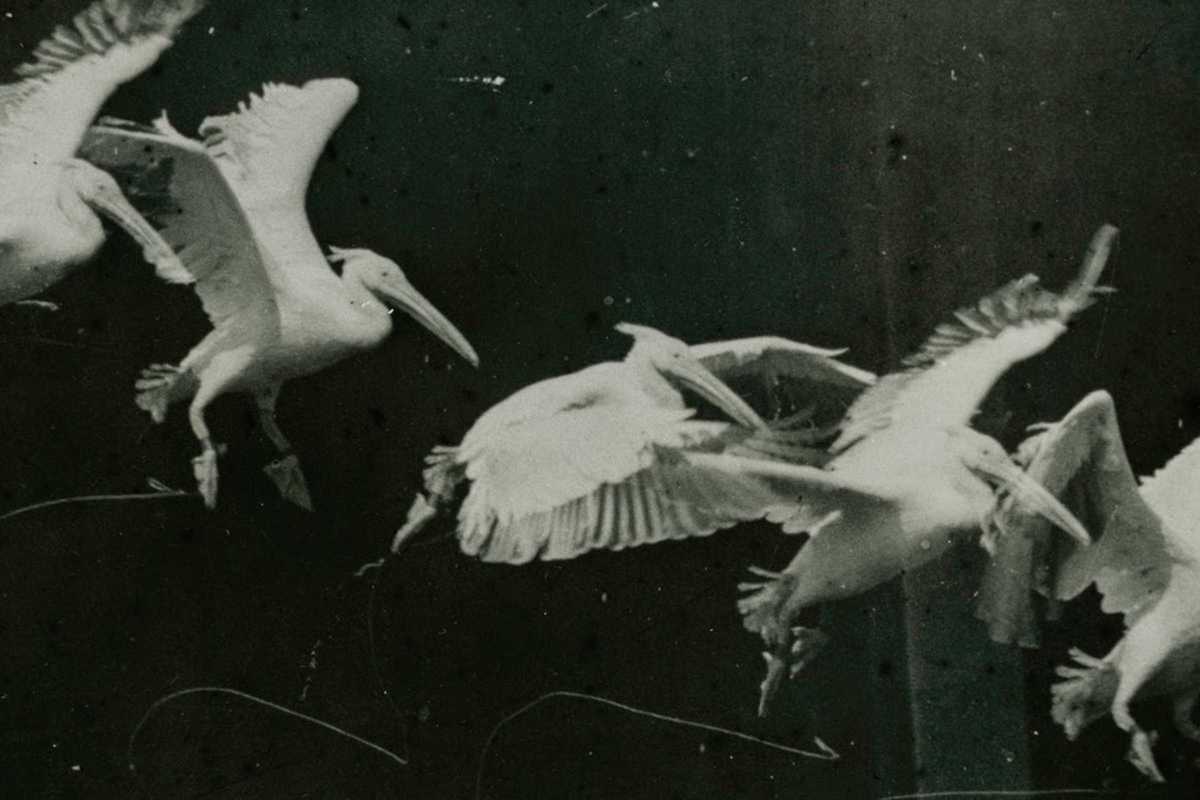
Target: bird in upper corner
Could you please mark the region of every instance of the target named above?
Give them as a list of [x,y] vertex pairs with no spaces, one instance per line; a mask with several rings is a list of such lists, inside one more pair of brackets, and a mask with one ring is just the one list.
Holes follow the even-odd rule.
[[1061,528],[1083,544],[1090,541],[1085,527],[1052,495],[1020,469],[997,441],[970,428],[971,419],[989,391],[1009,367],[1046,349],[1067,330],[1067,322],[1093,302],[1097,282],[1116,236],[1116,229],[1105,225],[1093,238],[1078,279],[1060,295],[1044,290],[1032,274],[1013,281],[938,327],[920,350],[904,361],[903,370],[886,375],[857,399],[841,424],[840,435],[830,448],[831,460],[822,468],[724,455],[684,454],[689,463],[768,483],[776,493],[771,519],[782,523],[784,532],[809,534],[793,560],[780,572],[751,568],[762,580],[741,585],[748,594],[738,603],[746,628],[764,638],[767,674],[760,688],[759,713],[765,714],[786,673],[794,677],[828,640],[824,633],[797,624],[803,611],[814,604],[853,596],[933,560],[955,544],[978,534],[996,502],[995,487],[1001,487],[1024,511]]
[[[651,327],[622,323],[616,329],[632,337],[634,344],[623,361],[605,362],[527,386],[483,413],[456,447],[438,447],[428,459],[424,494],[419,494],[393,544],[394,553],[443,509],[453,505],[459,484],[470,483],[457,515],[457,535],[462,551],[485,561],[521,564],[536,559],[569,559],[595,549],[618,550],[654,542],[705,535],[766,513],[767,498],[755,481],[688,464],[680,456],[687,452],[733,452],[800,463],[824,463],[824,450],[816,445],[831,438],[830,420],[835,421],[875,376],[837,361],[839,352],[774,337],[758,337],[690,346]],[[727,378],[772,410],[769,424],[722,379]],[[696,419],[698,400],[707,401],[731,421]],[[807,396],[820,394],[821,403],[808,403]]]
[[0,305],[30,298],[66,277],[75,268],[93,257],[106,238],[99,214],[108,217],[137,241],[161,278],[174,283],[189,282],[188,274],[172,249],[132,205],[109,174],[76,155],[102,104],[119,86],[146,71],[171,44],[183,24],[201,10],[204,0],[97,0],[37,46],[32,61],[16,68],[19,81],[0,86]]
[[206,118],[199,127],[203,142],[179,134],[163,116],[151,128],[109,119],[89,130],[84,155],[127,179],[192,278],[213,329],[177,366],[157,364],[144,371],[137,385],[137,404],[161,422],[170,404],[190,398],[189,421],[203,451],[192,462],[204,504],[214,508],[218,491],[217,448],[204,417],[206,407],[221,394],[244,391],[254,396],[261,425],[282,456],[265,469],[286,500],[311,509],[311,497],[298,460],[274,417],[281,384],[295,377],[312,374],[354,354],[377,346],[392,331],[391,307],[404,311],[474,366],[479,357],[462,333],[417,291],[394,262],[369,250],[332,248],[326,257],[315,239],[304,209],[310,175],[330,136],[357,101],[358,86],[346,79],[319,79],[300,86],[269,84],[234,113]]
[[1099,540],[1091,548],[1077,549],[1069,542],[1058,542],[1042,522],[1007,503],[1000,505],[993,521],[1002,541],[1014,543],[1010,549],[997,549],[981,599],[980,616],[989,622],[994,639],[1036,641],[1036,621],[1030,594],[1035,588],[1057,601],[1072,600],[1094,583],[1101,595],[1103,612],[1124,614],[1126,634],[1102,660],[1072,648],[1073,665],[1056,670],[1063,681],[1052,687],[1052,715],[1072,740],[1089,724],[1108,713],[1130,737],[1129,761],[1154,781],[1164,780],[1151,751],[1157,734],[1143,729],[1130,713],[1130,703],[1164,696],[1172,701],[1177,731],[1200,744],[1200,728],[1192,718],[1200,689],[1200,440],[1193,441],[1153,476],[1138,482],[1129,464],[1111,396],[1100,390],[1082,399],[1060,422],[1047,426],[1023,443],[1019,452],[1031,476],[1062,497],[1069,507],[1090,523]]

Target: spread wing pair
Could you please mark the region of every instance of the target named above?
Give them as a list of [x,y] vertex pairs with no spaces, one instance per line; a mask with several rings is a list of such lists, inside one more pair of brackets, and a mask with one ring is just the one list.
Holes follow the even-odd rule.
[[1154,736],[1140,728],[1128,709],[1132,700],[1166,696],[1174,703],[1177,728],[1187,737],[1200,743],[1200,729],[1191,718],[1200,688],[1200,440],[1193,442],[1150,478],[1138,482],[1130,466],[1120,434],[1112,398],[1103,391],[1086,396],[1064,419],[1025,441],[1018,456],[1028,463],[1028,473],[1062,498],[1100,536],[1095,546],[1082,550],[1054,539],[1045,524],[1006,503],[999,508],[994,523],[1002,532],[985,580],[978,612],[998,641],[1037,645],[1037,622],[1031,592],[1037,590],[1053,601],[1072,600],[1093,584],[1102,595],[1102,611],[1124,614],[1126,635],[1102,660],[1072,649],[1075,665],[1058,669],[1064,680],[1053,688],[1053,715],[1073,740],[1087,724],[1107,713],[1131,736],[1130,760],[1150,778],[1163,780],[1150,749]]

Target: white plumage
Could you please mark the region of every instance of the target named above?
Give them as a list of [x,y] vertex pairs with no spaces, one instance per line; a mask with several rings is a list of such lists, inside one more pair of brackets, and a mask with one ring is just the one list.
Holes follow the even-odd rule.
[[1150,749],[1155,735],[1143,729],[1129,712],[1132,700],[1168,697],[1174,704],[1176,728],[1188,738],[1200,743],[1200,729],[1191,717],[1200,691],[1200,439],[1189,445],[1140,486],[1128,462],[1111,396],[1100,390],[1083,399],[1066,417],[1024,443],[1019,456],[1028,463],[1028,473],[1058,495],[1090,524],[1099,537],[1095,545],[1082,551],[1055,540],[1045,524],[1004,503],[994,521],[1002,535],[982,593],[979,615],[987,621],[995,640],[1037,644],[1037,622],[1029,592],[1036,589],[1055,601],[1072,600],[1094,583],[1103,598],[1102,611],[1125,615],[1126,636],[1101,660],[1072,649],[1075,665],[1057,670],[1065,680],[1053,687],[1053,716],[1073,740],[1087,725],[1108,713],[1131,736],[1130,761],[1153,780],[1163,780]]
[[[463,552],[491,561],[523,563],[535,558],[564,560],[594,549],[619,549],[665,540],[705,535],[766,513],[767,497],[756,480],[745,480],[686,463],[683,452],[731,452],[810,463],[824,461],[824,453],[814,445],[831,437],[818,426],[822,419],[836,419],[874,376],[838,362],[833,351],[768,337],[691,346],[646,327],[623,324],[617,328],[635,337],[634,346],[624,361],[603,363],[528,386],[485,412],[456,447],[436,450],[426,474],[427,497],[419,497],[395,543],[396,547],[426,523],[436,507],[448,505],[460,480],[471,484],[458,512],[458,535]],[[768,425],[720,379],[727,375],[733,380],[758,384],[777,406],[792,401],[777,394],[816,395],[815,386],[822,385],[823,405]],[[699,420],[680,388],[690,389],[725,412],[735,423]]]
[[[375,346],[391,332],[392,320],[385,301],[407,312],[474,365],[478,357],[462,334],[413,287],[395,263],[368,250],[332,248],[328,258],[320,251],[304,210],[309,177],[330,136],[358,99],[358,87],[346,79],[308,81],[302,88],[270,83],[234,114],[206,118],[201,126],[202,142],[175,132],[163,116],[150,128],[110,119],[90,130],[83,150],[87,157],[127,177],[149,216],[157,222],[191,278],[214,330],[176,366],[153,365],[138,383],[138,404],[161,422],[170,403],[191,397],[189,419],[203,450],[193,464],[206,505],[214,506],[217,492],[216,448],[204,419],[204,408],[219,395],[234,391],[254,394],[263,428],[283,456],[266,469],[285,497],[305,507],[311,506],[307,485],[291,447],[274,420],[279,387],[290,378],[313,373],[355,353]],[[343,267],[340,276],[330,269],[330,261]]]
[[782,523],[785,532],[807,532],[811,537],[782,572],[753,569],[764,580],[741,585],[749,593],[739,604],[747,629],[760,634],[767,645],[767,675],[761,689],[760,714],[788,671],[793,676],[810,660],[825,636],[795,623],[810,605],[857,594],[938,557],[953,545],[976,533],[995,504],[994,486],[1003,486],[1024,509],[1054,523],[1084,543],[1088,532],[1064,506],[1014,464],[999,443],[968,427],[977,407],[1007,368],[1044,350],[1066,330],[1066,322],[1090,304],[1117,230],[1106,225],[1094,236],[1079,279],[1060,296],[1042,289],[1032,275],[1014,281],[971,307],[956,312],[954,321],[941,325],[918,352],[904,361],[904,370],[884,376],[858,398],[847,413],[824,468],[708,454],[686,454],[691,464],[763,481],[775,492],[771,517]]
[[0,86],[0,304],[21,300],[45,290],[95,254],[105,239],[97,212],[111,218],[141,245],[147,260],[155,264],[159,276],[170,282],[188,282],[188,275],[171,249],[129,202],[111,176],[76,155],[100,107],[118,87],[148,69],[171,43],[181,25],[201,10],[203,0],[96,0],[68,26],[60,26],[36,47],[33,61],[16,68],[20,81]]

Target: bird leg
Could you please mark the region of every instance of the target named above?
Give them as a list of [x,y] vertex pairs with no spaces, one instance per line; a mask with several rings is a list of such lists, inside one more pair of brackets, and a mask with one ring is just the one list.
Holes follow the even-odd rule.
[[148,412],[155,423],[161,423],[165,419],[169,405],[174,399],[188,391],[195,390],[192,386],[179,386],[179,380],[191,375],[190,371],[170,364],[156,363],[142,370],[141,376],[135,383],[135,388],[139,391],[135,401],[138,407]]
[[206,508],[215,509],[218,485],[217,450],[203,415],[208,399],[198,392],[189,409],[189,420],[194,434],[201,444],[202,448],[201,454],[193,459],[193,471]]
[[279,387],[274,387],[256,394],[256,402],[260,424],[268,437],[280,453],[281,457],[265,466],[264,471],[276,486],[282,497],[308,511],[313,510],[312,500],[298,458],[292,450],[292,445],[278,426],[275,415],[275,409]]
[[828,636],[819,630],[797,626],[789,628],[782,640],[772,651],[764,651],[762,655],[766,663],[767,672],[760,686],[760,695],[758,713],[760,717],[765,717],[772,701],[782,683],[786,667],[788,677],[792,679],[814,659],[829,640]]
[[65,171],[79,196],[89,207],[113,220],[143,248],[143,255],[147,262],[154,264],[160,278],[173,283],[192,283],[194,279],[170,246],[140,213],[132,206],[111,175],[82,159],[72,159],[65,163]]
[[407,542],[414,536],[426,527],[429,522],[438,516],[438,510],[436,506],[428,501],[424,493],[418,492],[407,514],[405,524],[396,532],[391,545],[391,552],[398,555]]

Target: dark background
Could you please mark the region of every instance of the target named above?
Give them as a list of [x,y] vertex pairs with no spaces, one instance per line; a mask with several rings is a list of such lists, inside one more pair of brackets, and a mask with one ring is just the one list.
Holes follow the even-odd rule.
[[[979,755],[979,769],[929,754],[915,764],[903,600],[894,585],[821,612],[835,644],[787,690],[770,720],[753,716],[762,660],[734,612],[735,585],[750,564],[780,568],[796,546],[764,525],[693,542],[516,569],[468,562],[448,540],[420,548],[359,579],[352,572],[383,553],[417,486],[423,452],[457,439],[480,412],[528,382],[624,354],[629,342],[611,329],[622,319],[653,325],[692,342],[766,333],[850,348],[854,364],[886,370],[949,309],[1029,270],[1058,287],[1072,276],[1090,234],[1104,220],[1122,227],[1122,245],[1105,278],[1120,291],[1091,311],[1046,355],[1009,373],[983,423],[1013,445],[1027,423],[1059,416],[1088,390],[1105,387],[1116,397],[1131,458],[1146,473],[1200,434],[1197,360],[1200,6],[1185,2],[675,2],[264,2],[213,0],[154,70],[113,96],[108,113],[148,122],[163,107],[185,133],[262,83],[339,75],[358,81],[363,95],[315,171],[308,207],[320,241],[384,252],[472,339],[484,362],[476,372],[407,320],[383,347],[286,388],[279,416],[305,462],[317,513],[283,506],[259,469],[272,455],[244,397],[223,398],[209,416],[224,443],[221,507],[207,514],[195,499],[61,506],[0,523],[0,781],[10,797],[471,797],[482,746],[502,717],[551,690],[579,690],[807,748],[818,735],[844,757],[827,764],[569,699],[546,701],[504,727],[493,742],[485,776],[487,797],[664,798],[876,797],[928,785],[1001,789],[1096,788],[1161,797],[1196,797],[1195,747],[1173,734],[1160,707],[1141,712],[1164,735],[1156,751],[1171,783],[1152,789],[1122,759],[1127,741],[1106,718],[1072,745],[1048,719],[1048,685],[1071,644],[1101,655],[1121,631],[1088,597],[1047,633],[1044,649],[1022,655],[983,646],[968,603],[944,596],[945,631],[963,631],[963,660],[939,659],[950,676],[941,718]],[[132,382],[144,364],[178,360],[208,329],[192,293],[159,284],[124,236],[113,236],[96,261],[47,294],[62,310],[0,309],[0,511],[56,497],[144,490],[148,476],[188,489],[195,446],[179,408],[158,428],[132,404]],[[406,769],[331,733],[230,697],[179,698],[148,719],[132,751],[140,782],[127,769],[127,739],[147,708],[166,692],[203,684],[250,691],[352,731],[411,759]],[[0,51],[7,70],[82,3],[0,1]],[[1013,714],[1002,736],[1020,741],[1012,770],[994,766],[1006,745],[980,733]],[[455,77],[504,76],[499,90]]]

